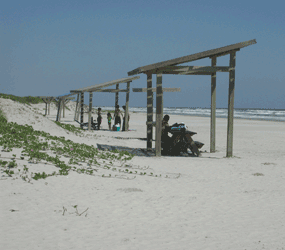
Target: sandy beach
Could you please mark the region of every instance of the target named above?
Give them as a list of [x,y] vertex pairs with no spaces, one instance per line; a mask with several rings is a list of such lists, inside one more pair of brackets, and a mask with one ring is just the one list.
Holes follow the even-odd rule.
[[[0,186],[1,190],[0,239],[1,249],[103,249],[137,249],[170,250],[185,249],[285,249],[285,123],[281,122],[234,119],[233,157],[226,159],[227,119],[217,118],[216,129],[216,153],[210,153],[210,118],[200,117],[171,115],[169,123],[185,122],[190,130],[198,133],[192,139],[205,143],[200,157],[170,156],[152,157],[138,153],[124,165],[119,161],[113,161],[117,165],[116,170],[104,168],[102,164],[94,167],[94,175],[70,171],[68,175],[57,175],[38,180],[24,181],[19,174],[8,176],[1,167]],[[48,133],[53,136],[62,136],[67,140],[100,148],[125,148],[134,153],[146,148],[146,113],[131,113],[130,131],[124,132],[107,131],[107,115],[103,113],[102,130],[84,131],[78,134],[66,130],[54,123],[56,116],[56,106],[52,103],[50,116],[43,117],[45,104],[32,104],[31,106],[0,98],[0,108],[4,113],[8,121],[22,125],[27,124],[38,130]],[[56,166],[42,162],[34,163],[20,157],[22,149],[18,147],[7,153],[0,145],[0,160],[10,161],[16,153],[15,161],[21,173],[25,166],[32,172],[42,172],[51,173],[58,170]],[[61,123],[79,126],[74,120],[75,102],[70,102]],[[89,121],[86,113],[84,121]]]

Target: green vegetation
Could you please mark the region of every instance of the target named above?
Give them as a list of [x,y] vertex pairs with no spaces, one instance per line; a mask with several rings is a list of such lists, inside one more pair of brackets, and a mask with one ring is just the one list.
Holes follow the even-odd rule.
[[73,125],[60,123],[61,122],[55,122],[57,125],[71,132],[76,133],[82,133],[82,129],[77,127]]
[[[0,169],[10,177],[17,177],[18,174],[24,181],[31,182],[32,180],[45,179],[52,176],[64,175],[68,175],[70,171],[74,171],[80,174],[85,174],[93,176],[99,176],[111,178],[115,178],[132,179],[136,177],[135,175],[145,175],[155,177],[153,173],[147,174],[147,172],[139,172],[139,170],[145,170],[148,168],[125,164],[135,156],[125,151],[102,151],[92,146],[87,145],[83,143],[76,143],[70,140],[66,140],[63,136],[57,137],[43,131],[34,130],[32,126],[26,125],[19,125],[14,122],[9,122],[0,108],[0,144],[3,152],[11,152],[16,148],[22,148],[20,157],[13,153],[10,161],[6,161],[0,160]],[[58,170],[51,173],[39,172],[31,173],[25,164],[22,170],[17,164],[15,159],[20,160],[27,160],[31,163],[43,163],[55,166]],[[71,125],[56,122],[57,125],[76,134],[78,133],[83,134],[81,129]],[[112,171],[112,174],[108,173],[97,175],[98,168],[104,171]],[[120,174],[125,174],[135,176],[133,177],[128,177]],[[27,102],[31,99],[26,99]],[[179,176],[173,178],[179,178]]]
[[34,104],[43,103],[42,99],[38,97],[26,96],[28,97],[20,97],[12,95],[0,93],[0,98],[8,99],[12,99],[11,100],[26,104],[30,105],[31,103]]

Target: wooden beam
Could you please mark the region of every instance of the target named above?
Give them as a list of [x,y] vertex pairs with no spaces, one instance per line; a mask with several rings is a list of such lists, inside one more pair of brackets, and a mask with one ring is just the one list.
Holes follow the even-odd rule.
[[108,92],[112,93],[123,92],[127,92],[127,90],[125,89],[103,89],[101,90],[96,90],[93,92]]
[[229,87],[228,106],[228,117],[227,136],[227,152],[226,156],[228,157],[232,157],[233,153],[233,125],[234,105],[234,100],[235,80],[235,73],[236,57],[236,53],[235,51],[230,53],[230,67],[231,69],[229,73]]
[[129,96],[130,86],[130,82],[127,82],[127,90],[128,90],[126,94],[126,103],[125,107],[126,105],[125,112],[125,131],[128,131],[129,127],[129,121],[128,123],[129,115],[128,117],[129,104]]
[[[119,97],[119,93],[117,92],[116,91],[115,98],[115,109],[118,104]],[[116,84],[116,90],[119,90],[119,84]]]
[[79,102],[80,94],[77,94],[76,106],[75,111],[74,120],[78,120],[78,114],[77,116],[78,112]]
[[[181,88],[163,88],[163,92],[181,92]],[[147,92],[147,88],[133,88],[133,90],[132,88],[133,92]],[[156,88],[152,88],[152,92],[156,92]]]
[[147,151],[152,151],[152,147],[153,131],[153,100],[152,75],[151,73],[147,73]]
[[57,114],[56,121],[60,122],[61,118],[61,114],[62,104],[61,98],[59,98],[58,101],[58,109]]
[[162,116],[162,102],[163,98],[162,83],[162,74],[157,74],[157,80],[156,85],[157,89],[156,94],[156,141],[155,145],[156,151],[156,156],[161,156],[161,142]]
[[62,102],[63,116],[64,119],[65,117],[65,100],[63,97]]
[[92,104],[93,92],[89,92],[89,105],[88,120],[88,129],[90,132],[91,128],[91,123],[92,109]]
[[148,71],[164,67],[171,66],[175,65],[189,62],[205,58],[210,57],[221,54],[222,53],[228,53],[235,50],[254,44],[256,44],[256,40],[254,39],[252,40],[246,41],[226,46],[215,49],[210,50],[201,52],[194,54],[177,58],[152,64],[141,67],[138,68],[128,72],[129,76],[147,72]]
[[80,113],[80,124],[81,128],[83,128],[84,116],[84,92],[81,92],[80,103],[80,110],[81,108]]
[[186,70],[180,73],[179,74],[179,75],[183,75],[195,73],[209,73],[224,72],[229,72],[230,68],[228,67],[220,66],[216,67],[218,66],[189,66],[189,70]]
[[156,74],[160,73],[165,74],[172,74],[181,75],[198,73],[201,75],[209,75],[209,73],[211,74],[215,72],[229,72],[229,67],[227,66],[182,66],[167,66],[169,67],[165,67],[157,69],[151,71],[152,74]]
[[[211,76],[211,121],[210,140],[210,153],[216,152],[215,151],[215,143],[216,125],[216,72],[213,72]],[[217,58],[216,57],[212,57],[211,62],[212,67],[215,67],[217,62]]]
[[111,81],[99,84],[94,85],[92,86],[79,89],[75,90],[71,90],[70,92],[74,94],[74,93],[83,92],[96,92],[96,90],[108,87],[116,84],[130,82],[132,81],[140,78],[140,76],[135,76],[133,77],[128,77]]

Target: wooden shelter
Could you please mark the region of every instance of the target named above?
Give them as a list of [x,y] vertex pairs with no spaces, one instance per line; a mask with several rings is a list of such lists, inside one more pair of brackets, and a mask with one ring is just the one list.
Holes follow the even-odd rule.
[[[118,105],[119,96],[119,92],[125,92],[126,94],[126,99],[125,120],[125,125],[126,131],[128,128],[128,112],[129,100],[130,84],[132,81],[140,78],[140,76],[136,76],[134,77],[129,77],[115,80],[107,82],[101,84],[97,84],[92,86],[70,91],[73,94],[77,94],[77,101],[74,120],[78,121],[79,116],[78,118],[80,112],[80,124],[82,128],[83,124],[83,119],[84,111],[83,107],[84,101],[84,92],[89,92],[89,108],[88,115],[89,113],[88,120],[88,130],[91,130],[91,122],[92,104],[93,92],[104,92],[115,93],[115,106]],[[119,84],[121,83],[127,83],[127,88],[125,89],[119,89]],[[103,89],[105,88],[113,85],[116,85],[116,89]],[[80,106],[80,110],[79,112],[79,108]]]
[[60,122],[61,118],[61,113],[63,110],[63,118],[65,115],[65,104],[69,101],[75,98],[70,96],[75,94],[71,93],[68,94],[61,95],[59,96],[54,98],[54,99],[57,103],[58,105],[58,109],[57,114],[56,121]]
[[46,105],[45,114],[46,115],[50,115],[50,104],[54,99],[54,97],[50,96],[37,96],[42,99]]
[[[161,136],[162,116],[163,108],[162,103],[163,97],[162,78],[162,74],[189,75],[211,75],[211,121],[210,144],[210,152],[215,152],[215,146],[216,108],[216,72],[228,72],[229,76],[228,114],[227,139],[227,151],[226,156],[231,157],[233,153],[233,123],[234,101],[235,77],[236,52],[243,48],[256,43],[255,39],[227,46],[202,52],[165,61],[140,67],[128,72],[128,76],[136,75],[142,73],[147,74],[147,151],[152,149],[151,135],[153,126],[153,104],[152,91],[152,74],[156,74],[156,141],[155,148],[156,156],[161,156]],[[205,58],[211,58],[211,66],[177,66],[177,65]],[[230,54],[230,59],[229,66],[216,66],[217,57],[218,57]]]

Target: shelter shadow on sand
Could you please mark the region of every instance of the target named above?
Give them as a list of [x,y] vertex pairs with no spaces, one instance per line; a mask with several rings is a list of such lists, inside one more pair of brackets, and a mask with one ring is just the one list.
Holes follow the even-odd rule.
[[[106,151],[106,150],[111,151],[117,150],[118,151],[127,151],[127,152],[136,156],[154,157],[155,155],[155,149],[148,150],[144,148],[133,148],[121,146],[117,146],[102,144],[97,144],[98,149]],[[175,157],[197,157],[193,155],[185,153],[177,156],[166,155],[164,156]]]

